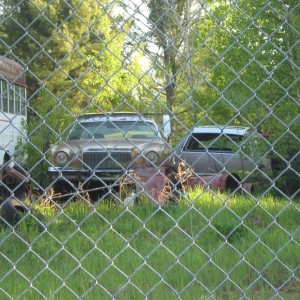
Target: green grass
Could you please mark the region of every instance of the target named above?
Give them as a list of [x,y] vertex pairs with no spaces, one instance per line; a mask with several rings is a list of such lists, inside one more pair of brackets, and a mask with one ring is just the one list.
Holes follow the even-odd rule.
[[45,216],[45,230],[40,231],[33,216],[27,215],[15,230],[7,228],[0,231],[0,299],[92,299],[142,299],[146,297],[150,299],[220,299],[297,299],[300,292],[300,204],[288,202],[268,196],[257,201],[252,197],[210,193],[197,190],[191,192],[176,205],[159,207],[149,204],[145,199],[138,205],[128,209],[122,205],[111,202],[100,203],[92,207],[83,201],[72,202],[57,208],[40,204],[36,206]]

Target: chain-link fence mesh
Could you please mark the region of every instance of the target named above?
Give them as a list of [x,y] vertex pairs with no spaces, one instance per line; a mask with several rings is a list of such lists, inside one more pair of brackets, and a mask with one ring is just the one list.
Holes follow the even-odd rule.
[[0,8],[1,149],[0,298],[5,299],[263,299],[298,299],[300,292],[299,170],[300,32],[300,3],[296,1],[218,1],[168,0],[78,1],[2,0]]

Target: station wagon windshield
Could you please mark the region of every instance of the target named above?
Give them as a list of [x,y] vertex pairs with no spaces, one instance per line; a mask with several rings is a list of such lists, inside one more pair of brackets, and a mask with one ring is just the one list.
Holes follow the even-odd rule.
[[70,133],[67,140],[93,139],[108,138],[115,138],[120,139],[124,137],[132,139],[152,139],[158,135],[158,132],[153,124],[148,122],[140,121],[104,121],[102,122],[82,122],[76,125]]

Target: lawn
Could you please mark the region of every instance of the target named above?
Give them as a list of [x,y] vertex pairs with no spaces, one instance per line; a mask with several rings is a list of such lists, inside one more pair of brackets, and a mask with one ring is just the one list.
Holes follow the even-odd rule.
[[129,208],[116,201],[108,201],[90,204],[82,200],[56,206],[43,202],[35,205],[45,215],[44,230],[40,230],[33,215],[26,215],[15,230],[7,228],[0,231],[0,299],[144,299],[248,299],[298,299],[300,292],[300,202],[288,202],[268,195],[258,200],[250,196],[241,195],[233,196],[197,190],[188,193],[177,205],[155,206],[142,199],[139,204]]

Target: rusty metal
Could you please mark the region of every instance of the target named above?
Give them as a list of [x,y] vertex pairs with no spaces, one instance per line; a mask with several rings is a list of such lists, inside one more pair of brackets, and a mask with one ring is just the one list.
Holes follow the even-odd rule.
[[145,167],[143,168],[139,168],[135,170],[134,175],[133,173],[131,177],[135,179],[136,189],[137,194],[143,192],[147,194],[149,200],[154,202],[158,204],[165,202],[166,199],[164,191],[165,187],[168,183],[167,178],[164,174],[165,174],[165,167],[160,168],[150,167]]
[[182,169],[180,165],[171,167],[167,165],[160,168],[152,167],[143,167],[137,168],[131,177],[135,182],[137,194],[144,192],[147,195],[150,201],[159,204],[165,204],[171,201],[176,202],[180,196],[180,193],[198,187],[210,189],[214,191],[225,192],[231,191],[236,192],[244,191],[248,193],[253,193],[253,187],[252,183],[241,184],[241,180],[236,175],[227,173],[205,176],[200,176],[185,168]]
[[2,176],[2,181],[14,182],[21,183],[28,183],[29,181],[28,177],[27,177],[20,172],[13,166],[8,165],[4,167],[4,168]]
[[23,86],[26,86],[26,80],[24,72],[24,70],[21,65],[13,60],[7,58],[3,56],[0,56],[0,74],[1,72],[0,78],[4,78],[7,80]]
[[26,193],[28,192],[29,188],[29,178],[20,166],[14,162],[10,154],[6,151],[4,155],[3,164],[1,168],[0,177],[0,194],[1,198],[5,199],[11,195],[14,195],[22,198],[26,197]]

